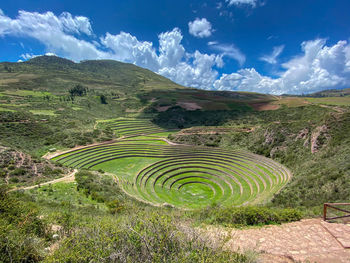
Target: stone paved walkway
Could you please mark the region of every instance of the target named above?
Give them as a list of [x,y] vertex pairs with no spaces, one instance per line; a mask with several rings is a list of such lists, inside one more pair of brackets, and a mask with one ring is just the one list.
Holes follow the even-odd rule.
[[333,224],[324,222],[320,219],[307,219],[302,221],[279,225],[268,226],[260,228],[256,228],[241,230],[234,229],[229,232],[225,230],[215,228],[208,231],[213,234],[218,231],[223,232],[230,236],[227,246],[228,249],[245,251],[244,250],[250,249],[267,254],[262,257],[262,262],[299,262],[336,263],[350,263],[350,249],[346,248],[350,246],[350,225],[340,224]]

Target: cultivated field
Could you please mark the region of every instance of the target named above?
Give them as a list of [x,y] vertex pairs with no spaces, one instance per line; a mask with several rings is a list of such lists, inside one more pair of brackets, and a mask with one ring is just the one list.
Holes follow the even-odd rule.
[[350,106],[350,96],[345,96],[343,97],[333,97],[315,98],[306,98],[306,100],[312,103],[318,104],[322,104],[338,106]]
[[113,130],[119,135],[124,137],[137,136],[150,134],[161,133],[166,132],[166,130],[152,123],[151,120],[147,119],[142,119],[120,118],[106,123],[105,125]]
[[[229,151],[218,148],[168,144],[164,138],[158,138],[154,134],[165,131],[144,120],[120,119],[108,124],[123,136],[136,136],[131,138],[127,138],[112,142],[89,146],[64,153],[53,158],[57,162],[74,168],[100,170],[115,174],[118,181],[126,193],[142,201],[156,205],[170,205],[186,209],[203,207],[215,203],[226,205],[240,205],[261,203],[269,199],[287,183],[291,175],[285,167],[267,158],[243,151]],[[141,134],[150,134],[154,136],[137,136]]]

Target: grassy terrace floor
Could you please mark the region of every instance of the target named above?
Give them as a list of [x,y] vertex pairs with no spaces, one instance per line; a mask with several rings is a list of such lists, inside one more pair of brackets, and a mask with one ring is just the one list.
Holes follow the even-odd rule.
[[132,138],[121,139],[113,142],[84,147],[61,154],[52,159],[57,162],[70,167],[100,170],[115,174],[125,192],[139,200],[159,206],[166,204],[185,209],[192,209],[204,207],[213,203],[219,203],[223,205],[240,205],[261,203],[267,200],[287,183],[291,176],[290,172],[283,166],[267,158],[243,151],[229,151],[218,148],[180,145],[170,145],[163,139],[168,133],[157,127],[149,121],[143,119],[139,120],[123,119],[106,124],[118,133]]

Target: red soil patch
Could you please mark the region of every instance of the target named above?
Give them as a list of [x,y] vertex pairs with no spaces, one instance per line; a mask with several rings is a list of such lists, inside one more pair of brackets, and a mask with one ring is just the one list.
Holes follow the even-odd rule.
[[267,103],[252,103],[254,104],[249,104],[250,106],[254,108],[254,110],[258,111],[273,110],[277,110],[280,106],[275,104]]
[[160,106],[156,108],[158,112],[163,112],[168,110],[171,106]]
[[203,108],[196,103],[194,102],[178,102],[177,105],[187,110],[193,111],[192,110],[202,109]]

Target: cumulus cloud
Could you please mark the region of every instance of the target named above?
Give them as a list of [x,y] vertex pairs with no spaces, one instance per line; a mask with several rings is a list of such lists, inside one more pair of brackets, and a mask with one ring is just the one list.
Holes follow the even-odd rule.
[[212,32],[213,32],[211,23],[205,18],[199,19],[200,18],[196,18],[195,20],[188,23],[189,29],[189,33],[194,36],[197,37],[202,38],[211,36]]
[[30,53],[26,53],[19,56],[25,60],[28,60],[32,58],[36,57],[39,55],[35,55]]
[[271,54],[265,55],[261,57],[260,56],[260,60],[264,61],[271,64],[275,64],[277,63],[277,59],[283,51],[285,46],[283,45],[279,46],[277,46],[273,48],[273,50]]
[[236,90],[255,91],[264,93],[279,94],[296,94],[316,92],[323,89],[336,88],[344,88],[350,80],[350,47],[347,41],[340,41],[336,44],[332,46],[326,46],[326,39],[315,39],[317,40],[303,42],[301,46],[303,54],[292,59],[281,66],[286,70],[276,79],[261,75],[254,69],[243,69],[231,74],[223,74],[214,84],[214,88],[222,90]]
[[[26,53],[19,56],[25,60],[27,60],[37,57],[42,55],[37,55],[30,53]],[[56,56],[56,54],[54,53],[48,52],[44,54],[47,56]]]
[[213,49],[221,53],[223,55],[221,56],[226,56],[236,60],[240,65],[241,67],[245,62],[246,58],[244,54],[236,47],[232,44],[231,45],[223,44],[219,44],[216,42],[209,42],[208,45]]
[[181,83],[185,86],[189,86],[197,88],[208,89],[212,89],[213,84],[218,76],[218,72],[212,68],[215,66],[221,67],[223,62],[220,56],[204,54],[200,53],[199,51],[195,51],[195,53],[190,55],[190,61],[178,63],[175,67],[165,67],[160,69],[159,72],[160,74],[173,80],[178,83]]
[[98,50],[92,43],[76,38],[74,34],[80,35],[81,34],[92,35],[91,25],[88,18],[79,16],[74,17],[67,12],[63,13],[58,17],[51,12],[41,13],[33,12],[19,11],[19,15],[14,19],[8,17],[2,12],[0,12],[0,36],[4,36],[9,35],[21,37],[28,37],[36,39],[46,46],[47,52],[57,53],[75,60],[105,58],[107,54]]
[[159,69],[158,58],[151,42],[144,41],[140,41],[134,36],[128,33],[122,32],[120,34],[114,35],[108,33],[100,39],[102,44],[107,48],[111,50],[110,58],[111,58],[125,62],[137,64],[137,65],[148,68],[155,71]]
[[169,32],[162,33],[158,36],[159,38],[159,53],[160,51],[159,62],[161,67],[174,67],[179,63],[181,62],[185,54],[185,50],[181,43],[183,37],[181,31],[177,28],[176,28]]
[[245,5],[251,5],[252,7],[256,7],[258,0],[225,0],[225,2],[227,2],[229,6],[236,5],[236,6]]

